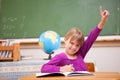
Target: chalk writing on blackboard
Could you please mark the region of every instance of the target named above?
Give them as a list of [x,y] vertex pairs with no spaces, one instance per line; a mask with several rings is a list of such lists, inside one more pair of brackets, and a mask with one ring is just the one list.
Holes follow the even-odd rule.
[[[2,17],[2,26],[1,30],[2,28],[2,33],[3,37],[8,38],[12,38],[17,36],[18,34],[19,36],[19,32],[17,35],[17,30],[21,31],[20,30],[22,31],[24,27],[24,22],[26,17],[24,16],[21,17]],[[25,34],[24,32],[23,34]],[[23,36],[24,38],[24,35]]]

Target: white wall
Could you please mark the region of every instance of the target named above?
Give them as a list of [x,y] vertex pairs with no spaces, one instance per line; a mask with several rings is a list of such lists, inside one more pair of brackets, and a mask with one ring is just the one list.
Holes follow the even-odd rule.
[[[96,69],[97,71],[104,72],[120,72],[120,47],[92,47],[88,53],[85,59],[85,61],[93,61],[95,63]],[[44,51],[38,48],[35,49],[21,49],[21,56],[32,56],[32,58],[42,60],[40,59],[46,58],[49,56],[43,52]],[[56,53],[51,56],[53,56],[58,53],[65,50],[63,49],[65,48],[61,48],[58,50],[54,52]]]
[[96,47],[98,48],[93,48],[91,49],[86,57],[86,59],[90,59],[88,58],[93,59],[93,62],[94,60],[96,67],[97,65],[97,70],[103,72],[103,71],[112,72],[120,72],[120,47]]

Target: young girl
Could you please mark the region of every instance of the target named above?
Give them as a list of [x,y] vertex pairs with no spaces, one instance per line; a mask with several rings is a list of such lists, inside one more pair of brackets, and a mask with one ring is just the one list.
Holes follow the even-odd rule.
[[86,71],[88,70],[84,61],[84,59],[87,53],[98,36],[103,28],[103,27],[107,20],[109,13],[107,10],[104,10],[103,12],[102,7],[100,7],[100,12],[101,20],[99,24],[94,28],[88,36],[88,37],[84,42],[84,36],[82,32],[77,28],[73,28],[68,31],[64,38],[65,46],[65,52],[63,52],[59,54],[58,54],[52,58],[49,62],[43,65],[41,69],[41,72],[65,72],[80,71]]

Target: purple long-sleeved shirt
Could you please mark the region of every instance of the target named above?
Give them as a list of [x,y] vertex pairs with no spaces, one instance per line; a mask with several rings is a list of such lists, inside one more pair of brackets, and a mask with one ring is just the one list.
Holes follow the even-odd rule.
[[48,73],[53,72],[60,72],[60,67],[65,65],[68,64],[73,64],[73,66],[76,72],[77,71],[87,71],[88,70],[84,61],[84,59],[87,53],[98,36],[101,31],[101,29],[100,29],[96,26],[90,33],[87,38],[84,42],[83,46],[81,47],[77,53],[77,58],[75,59],[69,59],[64,52],[63,52],[59,54],[58,54],[52,58],[49,62],[43,65],[41,69],[41,72],[50,72]]

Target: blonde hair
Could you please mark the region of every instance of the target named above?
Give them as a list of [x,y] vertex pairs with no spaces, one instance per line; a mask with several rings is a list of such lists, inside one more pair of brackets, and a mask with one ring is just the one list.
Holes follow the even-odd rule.
[[76,41],[82,46],[84,42],[84,36],[83,32],[79,29],[75,27],[74,27],[70,29],[66,34],[64,38],[66,40],[70,39],[70,42],[74,40],[78,40]]

